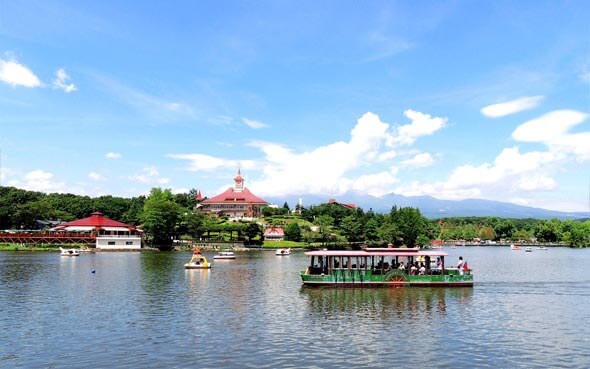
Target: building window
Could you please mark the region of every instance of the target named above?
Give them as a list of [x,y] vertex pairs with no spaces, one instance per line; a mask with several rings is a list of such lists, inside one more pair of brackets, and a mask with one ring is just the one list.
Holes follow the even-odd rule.
[[115,241],[108,241],[108,245],[110,246],[114,246],[116,244]]
[[133,245],[133,241],[126,241],[126,245],[129,246],[129,245]]

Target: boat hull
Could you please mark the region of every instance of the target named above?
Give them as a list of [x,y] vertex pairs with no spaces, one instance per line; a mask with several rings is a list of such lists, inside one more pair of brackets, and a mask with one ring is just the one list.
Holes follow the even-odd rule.
[[447,274],[443,275],[415,275],[411,276],[394,274],[390,275],[375,275],[355,273],[357,275],[311,275],[304,273],[300,273],[304,286],[323,287],[348,287],[356,288],[360,287],[375,288],[423,287],[473,287],[474,284],[472,275]]
[[216,260],[229,260],[236,259],[236,257],[234,256],[214,256],[213,259]]
[[204,266],[200,265],[195,265],[185,264],[184,267],[186,269],[211,269],[211,265]]

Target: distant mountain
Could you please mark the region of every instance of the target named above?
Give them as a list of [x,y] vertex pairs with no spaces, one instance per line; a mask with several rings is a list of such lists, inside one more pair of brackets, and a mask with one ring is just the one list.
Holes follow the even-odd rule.
[[429,218],[469,216],[496,216],[506,218],[527,218],[548,219],[552,218],[567,219],[578,219],[588,217],[590,213],[584,212],[564,212],[518,205],[510,203],[480,199],[452,200],[443,200],[428,196],[403,196],[392,193],[381,197],[377,197],[353,192],[349,192],[339,196],[327,196],[304,194],[265,198],[266,201],[281,206],[286,202],[293,209],[301,197],[303,206],[317,205],[328,202],[331,197],[342,203],[352,203],[366,211],[370,209],[378,213],[386,213],[390,211],[392,206],[405,207],[411,206],[420,209],[421,213]]

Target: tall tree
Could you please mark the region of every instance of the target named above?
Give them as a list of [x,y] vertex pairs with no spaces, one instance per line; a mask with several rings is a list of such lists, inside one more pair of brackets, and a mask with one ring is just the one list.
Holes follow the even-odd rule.
[[162,249],[169,249],[172,244],[176,226],[180,215],[180,208],[173,200],[173,196],[170,189],[163,190],[159,188],[153,188],[145,202],[141,218],[143,227],[149,243]]
[[288,224],[285,228],[285,234],[288,240],[297,242],[301,240],[301,230],[297,222],[295,222]]

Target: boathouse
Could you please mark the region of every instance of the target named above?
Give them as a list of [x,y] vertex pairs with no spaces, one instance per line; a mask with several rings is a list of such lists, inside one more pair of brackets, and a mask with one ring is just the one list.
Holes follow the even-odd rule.
[[262,208],[268,205],[268,202],[250,192],[250,190],[243,185],[245,181],[238,168],[237,176],[234,179],[235,184],[224,192],[211,198],[205,199],[200,198],[200,190],[197,196],[197,206],[203,213],[214,214],[220,216],[228,216],[232,219],[254,219],[260,217]]
[[142,231],[133,226],[120,222],[116,221],[104,216],[102,213],[97,211],[92,213],[90,217],[85,218],[61,224],[51,229],[52,232],[59,233],[86,235],[95,239],[95,245],[97,249],[127,249],[132,250],[141,248],[141,235]]

